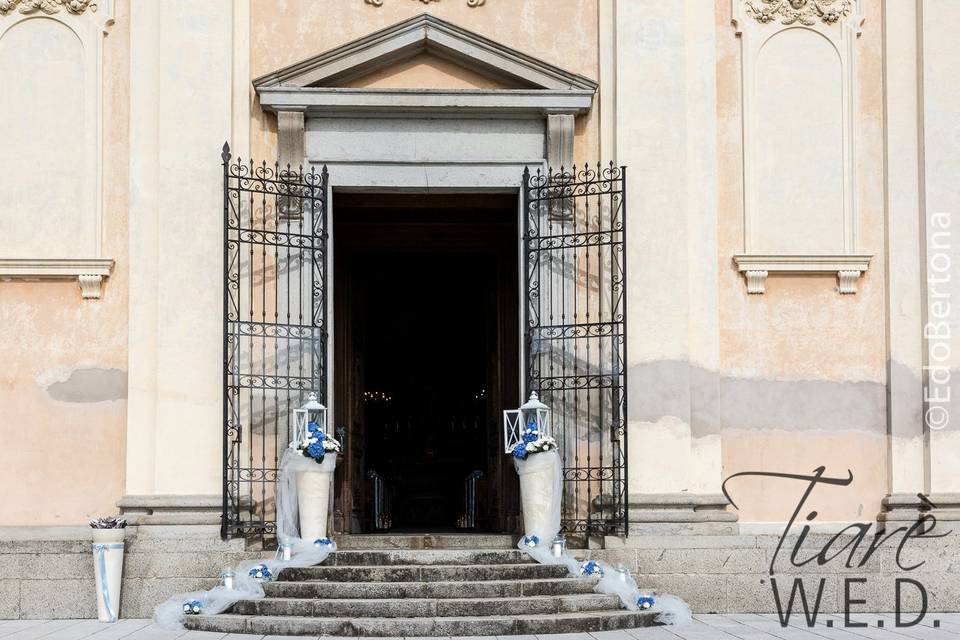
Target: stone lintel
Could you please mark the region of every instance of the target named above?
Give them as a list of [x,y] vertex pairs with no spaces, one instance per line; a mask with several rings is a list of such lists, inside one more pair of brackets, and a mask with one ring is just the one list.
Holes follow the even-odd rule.
[[564,113],[579,114],[587,112],[592,104],[593,92],[581,90],[560,91],[538,90],[459,90],[455,91],[437,90],[318,88],[275,87],[261,89],[259,93],[261,106],[270,112],[295,111],[305,112],[309,115],[376,114],[392,114],[407,113],[425,115],[446,115],[457,118],[470,114],[481,114],[491,116],[498,114],[525,114],[541,116],[550,113]]

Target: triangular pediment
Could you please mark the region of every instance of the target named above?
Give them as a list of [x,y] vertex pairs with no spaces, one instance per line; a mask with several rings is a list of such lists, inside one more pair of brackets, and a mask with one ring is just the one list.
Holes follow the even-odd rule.
[[356,77],[345,78],[329,85],[338,88],[366,89],[441,90],[486,90],[529,89],[529,86],[506,79],[493,77],[476,71],[454,61],[425,52]]
[[422,14],[415,17],[326,52],[256,79],[253,84],[257,89],[275,87],[305,88],[378,86],[392,88],[427,89],[422,78],[416,79],[418,66],[434,66],[435,77],[451,86],[434,88],[443,89],[476,88],[546,90],[596,90],[597,84],[591,79],[569,72],[428,14]]

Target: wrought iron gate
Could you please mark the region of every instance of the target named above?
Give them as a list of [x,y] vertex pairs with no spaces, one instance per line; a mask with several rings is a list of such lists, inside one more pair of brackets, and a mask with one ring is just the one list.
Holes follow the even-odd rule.
[[237,160],[232,163],[228,144],[222,151],[224,191],[224,322],[223,491],[222,536],[274,534],[275,530],[274,490],[279,458],[289,441],[295,409],[301,406],[311,390],[326,404],[327,394],[326,362],[327,358],[326,286],[327,280],[327,167],[318,172]]
[[626,396],[625,207],[626,167],[585,166],[568,171],[524,172],[525,340],[528,393],[535,390],[552,410],[554,432],[563,459],[564,497],[562,509],[562,529],[568,536],[583,537],[627,534],[627,463]]

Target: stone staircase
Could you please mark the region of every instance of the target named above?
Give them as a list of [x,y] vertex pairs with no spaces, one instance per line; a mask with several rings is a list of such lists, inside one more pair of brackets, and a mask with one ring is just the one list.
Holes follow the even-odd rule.
[[621,610],[617,597],[593,593],[591,580],[567,577],[564,567],[537,564],[513,547],[511,536],[419,536],[347,536],[321,566],[283,570],[276,581],[265,584],[266,598],[240,601],[224,614],[187,617],[187,629],[252,634],[363,636],[460,636],[538,634],[600,631],[652,625],[654,613]]

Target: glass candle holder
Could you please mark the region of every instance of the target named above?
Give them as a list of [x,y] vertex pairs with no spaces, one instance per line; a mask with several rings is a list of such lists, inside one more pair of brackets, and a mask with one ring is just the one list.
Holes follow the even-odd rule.
[[622,564],[618,564],[616,570],[618,575],[618,579],[622,582],[627,584],[630,574],[629,569]]
[[565,545],[565,538],[562,536],[558,536],[553,540],[551,547],[551,552],[553,557],[558,558],[562,557],[564,555],[566,550]]
[[223,586],[227,589],[234,589],[234,577],[235,575],[233,571],[228,569],[224,569],[220,574],[221,581]]
[[286,542],[282,542],[279,546],[278,554],[280,559],[284,561],[289,561],[292,557],[292,550],[293,546],[292,543]]

